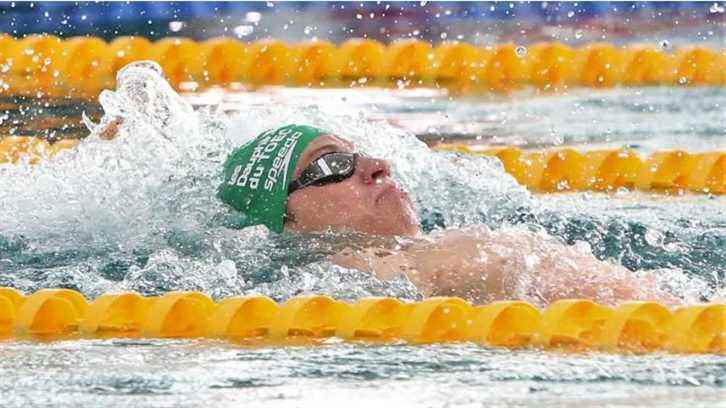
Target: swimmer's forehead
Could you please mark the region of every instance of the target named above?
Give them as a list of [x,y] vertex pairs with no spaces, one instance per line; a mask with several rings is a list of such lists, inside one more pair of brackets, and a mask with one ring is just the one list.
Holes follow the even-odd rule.
[[296,166],[294,176],[298,177],[304,168],[311,164],[317,158],[324,154],[334,152],[355,152],[355,147],[353,143],[340,137],[333,135],[323,135],[316,138],[309,143],[303,152]]

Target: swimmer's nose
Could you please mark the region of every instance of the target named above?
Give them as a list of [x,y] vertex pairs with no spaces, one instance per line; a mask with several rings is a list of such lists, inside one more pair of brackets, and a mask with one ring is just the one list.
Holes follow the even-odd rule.
[[359,156],[357,160],[357,171],[365,184],[370,184],[374,183],[378,180],[390,176],[390,166],[388,162],[384,160],[371,158],[362,156]]

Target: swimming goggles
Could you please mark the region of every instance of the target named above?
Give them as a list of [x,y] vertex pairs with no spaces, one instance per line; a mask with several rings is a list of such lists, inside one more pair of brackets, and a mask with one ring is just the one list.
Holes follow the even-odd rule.
[[352,176],[355,171],[358,153],[349,153],[335,152],[324,154],[315,160],[301,172],[300,177],[293,181],[288,186],[288,195],[300,189],[310,186],[321,186],[327,184],[340,182]]

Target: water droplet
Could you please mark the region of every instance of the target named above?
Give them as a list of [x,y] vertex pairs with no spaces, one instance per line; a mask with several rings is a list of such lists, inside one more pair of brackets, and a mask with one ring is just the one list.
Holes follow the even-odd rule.
[[238,37],[241,37],[246,36],[252,33],[254,29],[254,27],[250,25],[242,25],[235,27],[233,30]]
[[174,32],[178,32],[184,27],[185,23],[181,21],[170,21],[168,25],[170,31]]
[[709,9],[709,12],[712,13],[724,13],[724,12],[726,9],[726,8],[718,3],[713,3]]
[[574,35],[576,39],[581,39],[583,37],[583,33],[582,30],[579,30],[575,31]]
[[656,230],[649,228],[646,232],[644,237],[647,243],[652,246],[657,247],[661,247],[663,243],[664,239],[663,234]]
[[527,48],[523,46],[517,46],[515,50],[516,55],[521,58],[527,55]]
[[662,50],[666,50],[670,48],[670,42],[666,40],[662,40],[659,45]]
[[571,12],[568,12],[567,16],[568,18],[572,18],[575,14],[574,11],[569,11]]

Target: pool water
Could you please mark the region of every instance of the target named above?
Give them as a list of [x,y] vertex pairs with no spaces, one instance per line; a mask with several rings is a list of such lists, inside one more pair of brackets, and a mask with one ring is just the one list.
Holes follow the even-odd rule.
[[4,344],[0,350],[1,388],[4,406],[27,406],[44,405],[61,407],[108,406],[192,407],[207,404],[223,407],[249,404],[282,407],[323,405],[368,406],[372,404],[425,407],[468,406],[575,406],[723,406],[726,394],[726,358],[710,356],[684,356],[657,354],[630,356],[593,353],[565,354],[556,352],[495,350],[469,344],[432,346],[329,344],[313,347],[298,347],[249,349],[218,342],[161,340],[93,340],[46,344],[16,343]]
[[[495,159],[431,152],[423,142],[456,141],[536,147],[575,145],[584,149],[595,146],[631,146],[642,153],[674,147],[695,151],[726,149],[725,92],[724,88],[642,88],[596,91],[573,90],[566,95],[537,95],[524,91],[498,98],[451,98],[440,91],[270,89],[257,93],[215,91],[178,98],[148,69],[127,70],[125,86],[100,98],[103,110],[126,118],[118,138],[110,142],[89,138],[76,149],[41,165],[0,166],[0,285],[31,291],[44,287],[69,287],[91,298],[112,290],[135,290],[147,296],[171,290],[199,290],[218,298],[238,294],[262,293],[279,301],[301,293],[323,293],[347,300],[376,295],[417,299],[420,295],[405,279],[386,283],[362,273],[333,266],[325,258],[343,245],[336,236],[270,237],[261,229],[235,230],[225,227],[232,216],[214,197],[221,164],[230,150],[263,130],[284,123],[311,123],[351,138],[363,151],[392,161],[394,177],[410,191],[425,230],[483,224],[493,227],[541,230],[634,270],[657,270],[665,285],[688,301],[708,299],[726,280],[726,222],[722,214],[726,198],[703,195],[672,197],[639,193],[532,195],[505,174]],[[260,404],[277,406],[397,404],[403,406],[607,405],[612,406],[726,406],[726,356],[567,354],[554,352],[493,350],[470,344],[426,346],[342,344],[333,339],[321,346],[254,349],[209,341],[89,340],[48,343],[0,342],[0,392],[3,406],[179,406]],[[74,105],[57,111],[33,105],[35,117],[61,116],[69,122],[69,135],[80,135],[77,112],[86,110],[95,121],[102,112],[98,105]],[[29,114],[13,107],[7,114],[16,129],[33,122]],[[148,85],[140,92],[138,80]]]

